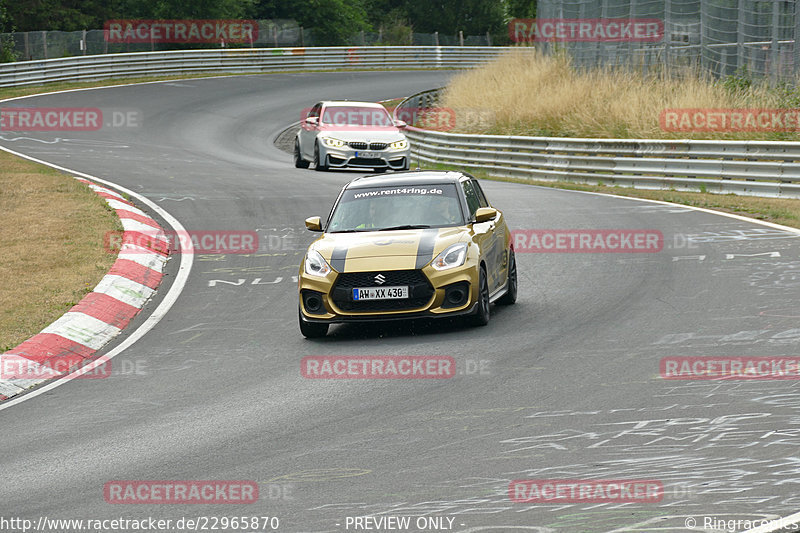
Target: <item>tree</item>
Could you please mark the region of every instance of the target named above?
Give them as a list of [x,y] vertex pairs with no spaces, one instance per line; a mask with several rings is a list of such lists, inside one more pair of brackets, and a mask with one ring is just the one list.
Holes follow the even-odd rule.
[[536,0],[506,0],[506,11],[509,19],[518,18],[536,18]]
[[280,0],[256,0],[255,17],[261,19],[294,19],[301,27],[313,29],[314,44],[320,46],[332,46],[345,44],[350,37],[359,32],[371,29],[363,0],[298,0],[289,2]]
[[29,31],[50,30],[73,31],[102,27],[103,16],[107,9],[103,0],[14,0],[8,7],[9,13],[16,26],[17,31]]
[[438,0],[434,1],[414,0],[407,0],[406,7],[414,31],[426,33],[440,32],[445,34],[454,35],[461,31],[466,35],[483,35],[488,31],[496,33],[505,31],[505,14],[503,4],[498,0]]
[[14,31],[11,19],[7,9],[5,0],[0,0],[0,33],[10,33]]
[[16,24],[18,31],[35,31],[46,30],[77,31],[85,29],[101,29],[107,19],[234,19],[251,17],[254,9],[253,0],[73,0],[14,0],[9,5],[9,14]]
[[[14,43],[13,38],[0,35],[0,62],[12,62],[17,60],[17,55],[14,49]],[[14,29],[13,22],[10,17],[6,5],[5,0],[0,0],[0,34],[7,33],[13,33]]]
[[185,0],[158,0],[153,10],[153,18],[160,19],[237,19],[250,17],[254,7],[252,0],[193,0],[189,2]]

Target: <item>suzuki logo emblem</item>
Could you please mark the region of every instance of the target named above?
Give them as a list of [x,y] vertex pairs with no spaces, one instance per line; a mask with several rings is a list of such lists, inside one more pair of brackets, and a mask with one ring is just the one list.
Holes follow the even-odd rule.
[[385,284],[386,279],[382,274],[379,274],[375,276],[374,279],[377,284],[382,285],[384,282]]

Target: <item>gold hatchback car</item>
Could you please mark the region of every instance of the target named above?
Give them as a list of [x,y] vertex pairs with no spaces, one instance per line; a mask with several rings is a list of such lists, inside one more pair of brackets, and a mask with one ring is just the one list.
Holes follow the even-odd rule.
[[486,325],[490,319],[490,303],[513,304],[517,296],[517,273],[510,232],[500,211],[490,206],[477,180],[467,173],[446,171],[412,171],[383,176],[358,177],[343,187],[324,226],[319,216],[304,221],[310,231],[325,232],[309,246],[299,273],[299,323],[302,334],[308,338],[326,336],[330,324],[336,323],[466,315],[474,325]]

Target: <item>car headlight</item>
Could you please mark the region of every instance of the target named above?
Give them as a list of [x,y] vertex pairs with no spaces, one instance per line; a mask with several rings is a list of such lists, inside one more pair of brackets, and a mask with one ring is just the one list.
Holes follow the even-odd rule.
[[448,247],[443,251],[432,261],[431,266],[437,270],[446,270],[452,268],[458,267],[464,264],[468,247],[467,243],[458,243]]
[[346,144],[344,141],[337,139],[329,137],[321,137],[322,142],[328,147],[335,148],[340,148],[345,146]]
[[396,141],[390,144],[391,149],[404,149],[408,147],[408,142],[406,139],[402,139],[404,140]]
[[307,253],[304,264],[305,274],[313,276],[324,277],[331,272],[331,268],[320,253],[314,250],[309,250]]

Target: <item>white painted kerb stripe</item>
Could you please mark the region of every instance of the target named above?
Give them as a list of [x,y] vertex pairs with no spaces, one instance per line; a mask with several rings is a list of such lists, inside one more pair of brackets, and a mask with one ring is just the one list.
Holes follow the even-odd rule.
[[88,187],[96,192],[101,192],[113,196],[117,198],[121,201],[125,200],[123,196],[116,192],[110,189],[92,184],[93,183],[87,183]]
[[139,264],[162,273],[163,268],[169,258],[161,254],[157,254],[146,248],[131,244],[124,244],[117,258],[133,261]]
[[68,312],[42,330],[42,333],[47,333],[56,334],[95,350],[99,349],[119,333],[120,329],[93,317],[80,312]]
[[0,395],[8,397],[14,396],[20,393],[23,389],[9,381],[5,380],[0,380]]
[[95,288],[93,292],[103,293],[107,295],[137,308],[142,308],[147,300],[153,295],[155,291],[146,286],[119,275],[106,275]]
[[144,212],[137,208],[126,203],[116,200],[110,199],[106,199],[109,206],[116,210],[126,210],[143,216],[147,216]]
[[141,232],[163,241],[168,242],[168,239],[165,234],[164,230],[155,228],[151,225],[129,218],[122,217],[120,220],[125,231],[134,231]]
[[7,383],[17,386],[22,389],[25,389],[42,381],[42,380],[64,375],[66,371],[60,371],[50,366],[42,365],[37,362],[20,355],[7,353],[5,354],[0,354],[0,378]]

